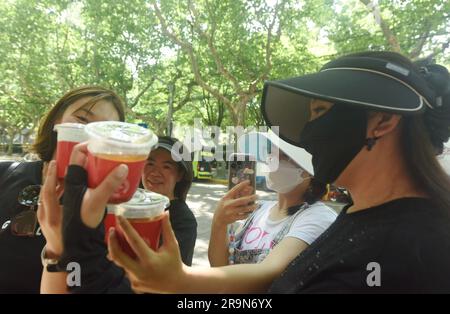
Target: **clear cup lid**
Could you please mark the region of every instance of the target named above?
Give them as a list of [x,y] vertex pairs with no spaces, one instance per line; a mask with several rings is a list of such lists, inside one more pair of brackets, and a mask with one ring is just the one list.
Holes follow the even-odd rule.
[[85,131],[86,124],[76,123],[61,123],[63,124],[58,124],[54,126],[54,130],[57,132],[57,137],[58,141],[63,141],[76,142],[78,143],[87,140],[87,135]]
[[145,190],[145,189],[138,188],[131,199],[127,202],[125,204],[132,206],[142,206],[153,205],[161,203],[167,204],[170,203],[169,198],[161,194]]
[[116,215],[121,215],[127,218],[136,218],[155,217],[162,214],[169,205],[171,201],[166,196],[156,193],[144,190],[139,188],[134,194],[132,198],[128,202],[116,205],[116,209],[115,211]]
[[89,136],[99,140],[102,140],[122,143],[125,144],[148,144],[154,142],[156,137],[151,130],[145,128],[138,125],[124,122],[112,121],[104,121],[100,122],[96,122],[90,123],[86,126],[86,131]]
[[75,129],[85,129],[86,125],[85,124],[77,123],[60,123],[62,124],[57,124],[54,126],[54,130],[57,131],[62,128]]

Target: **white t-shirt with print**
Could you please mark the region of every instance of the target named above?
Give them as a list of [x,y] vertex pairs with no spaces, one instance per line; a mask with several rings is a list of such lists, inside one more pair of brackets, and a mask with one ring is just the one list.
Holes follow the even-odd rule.
[[[269,218],[271,208],[278,203],[275,201],[265,201],[255,214],[252,222],[244,233],[240,247],[241,250],[248,250],[273,248],[273,241],[278,233],[288,221],[288,217],[275,221]],[[301,240],[305,242],[309,245],[317,239],[335,220],[337,216],[336,212],[321,202],[317,202],[298,214],[285,237],[293,237]]]

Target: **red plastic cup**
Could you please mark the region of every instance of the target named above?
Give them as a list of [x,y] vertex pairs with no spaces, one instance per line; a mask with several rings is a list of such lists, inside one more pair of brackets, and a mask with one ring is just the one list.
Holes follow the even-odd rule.
[[61,124],[54,125],[54,129],[57,133],[57,146],[56,150],[57,170],[57,175],[59,179],[64,179],[70,159],[71,154],[74,146],[79,143],[87,140],[87,136],[84,130],[85,126],[84,124],[74,123],[65,123]]
[[87,125],[85,130],[89,138],[88,143],[88,161],[87,165],[88,179],[88,185],[91,189],[97,187],[112,170],[122,163],[128,165],[128,174],[127,178],[124,182],[113,194],[107,203],[114,204],[123,203],[130,200],[138,187],[145,164],[152,147],[157,143],[158,139],[150,130],[137,125],[123,122],[109,121],[91,123]]
[[[149,247],[155,250],[159,247],[161,232],[163,214],[165,209],[170,203],[168,198],[160,194],[146,191],[142,189],[138,189],[137,191],[129,202],[115,205],[115,215],[122,216],[128,220]],[[126,240],[122,230],[118,224],[116,224],[116,232],[118,241],[122,249],[132,258],[137,258],[135,253]],[[106,226],[106,219],[105,221],[105,228],[108,232],[111,225]]]

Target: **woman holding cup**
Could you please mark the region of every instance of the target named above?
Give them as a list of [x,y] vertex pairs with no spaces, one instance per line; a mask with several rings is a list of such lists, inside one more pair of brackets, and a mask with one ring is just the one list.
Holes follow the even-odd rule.
[[[133,250],[121,234],[121,228],[115,224],[117,215],[126,218],[149,246],[156,250],[160,245],[159,237],[165,209],[170,213],[170,219],[174,226],[174,230],[182,260],[187,264],[191,264],[195,245],[197,224],[194,216],[185,201],[192,182],[192,167],[190,162],[180,159],[186,152],[184,146],[179,147],[176,139],[162,136],[146,161],[142,177],[143,186],[149,191],[158,193],[150,193],[140,189],[127,202],[115,205],[110,203],[123,193],[123,186],[130,186],[126,182],[134,181],[130,169],[133,165],[126,162],[127,158],[119,158],[110,141],[107,147],[99,143],[96,135],[87,142],[76,146],[71,162],[80,165],[67,174],[66,183],[80,192],[88,191],[86,195],[90,195],[83,214],[74,214],[70,209],[73,204],[80,204],[81,198],[69,192],[64,199],[69,205],[65,206],[64,225],[68,231],[64,243],[65,251],[63,256],[54,260],[58,263],[47,267],[53,274],[44,271],[41,293],[66,293],[66,265],[74,260],[81,265],[83,287],[79,288],[83,292],[127,292],[131,290],[122,270],[106,259],[106,247],[103,240],[102,222],[105,204],[109,202],[108,213],[104,221],[106,231],[115,226],[121,246],[131,257],[135,256]],[[45,220],[50,221],[54,219],[54,211],[49,204],[55,203],[56,185],[56,174],[55,165],[51,162],[48,180],[44,186],[45,194],[42,201],[48,203]],[[99,149],[113,151],[116,157],[112,158],[102,151],[102,158],[124,160],[115,164],[110,172],[89,165],[93,157],[89,157]],[[104,131],[105,126],[113,126],[117,130],[118,123],[103,123],[89,125],[88,129],[100,129]],[[119,131],[139,137],[122,122]],[[122,138],[121,146],[126,136],[114,132],[105,137],[111,140],[117,137]],[[93,275],[102,273],[102,279],[92,281]],[[95,180],[101,173],[106,173],[99,183]],[[48,231],[52,231],[52,226],[48,225]],[[146,131],[140,135],[145,136]],[[83,279],[88,277],[91,281]],[[141,138],[138,142],[144,142]],[[130,150],[124,150],[129,154]],[[176,152],[174,146],[178,147]]]
[[[269,126],[280,126],[280,138],[311,152],[315,177],[323,182],[338,184],[348,189],[354,202],[346,207],[327,231],[291,262],[278,278],[271,278],[263,285],[272,293],[424,293],[450,292],[450,180],[436,159],[450,135],[450,75],[445,67],[427,62],[415,63],[398,54],[390,52],[363,52],[338,58],[326,64],[319,72],[290,79],[265,83],[262,101],[263,116]],[[234,280],[224,280],[223,269],[188,267],[182,264],[169,221],[166,217],[163,221],[164,244],[157,253],[149,249],[125,219],[118,220],[126,238],[138,256],[135,261],[121,252],[113,232],[110,236],[110,255],[114,261],[125,269],[134,289],[143,292],[210,292],[219,282],[222,293],[234,289],[243,271],[234,273]],[[84,217],[84,207],[65,200],[65,206],[76,216]],[[78,198],[83,197],[83,204],[89,200],[89,195],[71,185],[69,192]],[[70,239],[79,225],[74,218],[64,237]],[[233,272],[235,266],[226,266],[228,271]],[[83,180],[77,180],[76,184],[83,186]],[[248,265],[246,276],[253,265]]]
[[[40,161],[14,163],[8,162],[0,162],[0,250],[3,252],[0,257],[0,293],[39,293],[42,270],[40,255],[45,244],[45,240],[41,232],[41,226],[37,222],[36,212],[40,187],[45,181],[50,161],[57,157],[57,134],[54,130],[56,125],[68,123],[85,124],[96,121],[112,120],[123,121],[125,113],[122,101],[113,91],[97,86],[85,86],[71,90],[61,97],[43,118],[40,124],[36,140],[32,150],[40,157]],[[54,247],[48,246],[46,252],[49,257],[60,255],[62,250],[62,246],[59,241],[52,241]],[[62,194],[62,182],[59,182],[57,192],[58,196]],[[45,234],[46,237],[58,238],[51,234]]]
[[[101,225],[104,209],[102,209],[100,200],[95,202],[95,210],[93,210],[90,200],[93,196],[105,199],[112,191],[106,191],[102,188],[86,190],[86,170],[81,167],[71,166],[66,182],[70,198],[65,198],[65,231],[64,235],[65,254],[61,261],[61,266],[73,262],[78,263],[83,271],[81,275],[81,287],[73,287],[72,292],[87,293],[103,293],[131,292],[129,282],[115,265],[105,259],[106,251],[102,243],[102,234],[98,229]],[[289,206],[291,210],[297,210],[291,219],[278,219],[282,230],[273,233],[286,235],[286,241],[282,240],[275,250],[268,255],[267,259],[259,264],[247,265],[237,265],[217,269],[223,273],[223,281],[235,280],[234,291],[243,292],[252,292],[259,291],[267,285],[268,280],[281,271],[298,252],[302,250],[332,223],[336,215],[332,210],[319,203],[313,204],[323,193],[319,191],[306,193],[305,199],[313,205],[300,202],[297,206]],[[150,155],[149,160],[143,175],[143,182],[146,188],[167,195],[173,200],[177,191],[175,181],[181,182],[181,173],[175,167],[171,169],[170,164],[174,164],[172,157],[174,144],[164,145],[166,138],[161,138],[156,149]],[[134,204],[121,206],[116,212],[119,223],[115,226],[113,247],[120,246],[122,251],[126,253],[128,259],[139,260],[143,258],[138,253],[135,243],[127,238],[131,227],[145,245],[155,250],[154,241],[148,241],[149,237],[131,215]],[[164,244],[157,250],[163,254],[168,251],[168,242],[171,247],[170,251],[176,251],[181,261],[188,265],[185,261],[182,242],[180,242],[179,227],[183,225],[188,228],[186,219],[177,219],[179,209],[169,208],[170,216],[162,219]],[[294,184],[289,201],[292,205],[297,203],[301,191],[305,192],[310,181]],[[81,160],[77,165],[84,165],[82,154],[85,150],[82,146],[75,149],[72,161]],[[231,190],[236,193],[246,189],[246,181]],[[220,284],[210,284],[212,293],[222,288]],[[163,272],[170,267],[166,265],[161,270],[157,269],[151,271],[152,273]],[[249,202],[251,198],[241,197],[236,202]],[[114,182],[121,181],[115,177],[105,179]],[[62,280],[57,284],[61,287],[66,285],[66,281]],[[294,148],[288,152],[297,153],[302,149]],[[217,241],[212,241],[221,249],[221,244]],[[229,201],[231,195],[227,195],[225,203]],[[288,145],[283,145],[284,151],[288,150]],[[173,225],[173,232],[166,226]],[[168,167],[158,171],[156,167]],[[141,213],[139,209],[135,207],[135,213]],[[283,155],[282,160],[288,160],[287,156]],[[225,209],[231,210],[228,204]],[[52,290],[43,290],[44,293]],[[290,171],[296,170],[289,167]],[[79,199],[83,199],[81,205]],[[174,159],[179,159],[176,155]]]
[[[192,162],[181,158],[188,149],[182,145],[180,145],[180,150],[175,150],[174,146],[182,144],[177,139],[165,136],[158,137],[158,142],[149,155],[145,163],[141,178],[141,182],[145,190],[157,193],[166,197],[170,203],[169,206],[164,207],[170,214],[170,218],[179,246],[183,262],[188,265],[192,265],[195,244],[197,236],[197,223],[194,215],[186,203],[187,194],[191,186],[193,178],[192,167]],[[108,206],[108,213],[105,219],[106,232],[111,227],[115,226],[115,216],[112,212],[117,211],[117,207]],[[144,191],[142,189],[133,199],[134,203],[126,206],[133,208],[137,202],[142,205],[142,201],[136,198]],[[159,198],[156,194],[152,198]],[[134,224],[135,229],[138,225]],[[139,225],[138,228],[143,229]]]
[[[102,191],[99,199],[92,197],[89,209],[103,203],[103,211],[107,204],[120,204],[128,202],[136,192],[144,165],[152,147],[157,143],[157,137],[149,130],[134,124],[114,121],[103,121],[88,124],[85,129],[88,136],[88,141],[80,145],[84,148],[81,165],[86,168],[84,175],[90,188]],[[47,241],[47,245],[53,246],[53,243],[61,242],[62,238],[60,233],[56,232],[54,224],[61,224],[61,217],[55,217],[56,190],[55,163],[51,162],[49,168],[49,177],[43,188],[42,202],[44,203],[43,209],[40,213],[39,220],[45,227],[45,234]],[[49,256],[43,253],[41,257],[44,270],[41,285],[41,291],[54,293],[59,292],[66,292],[65,287],[57,284],[61,282],[66,282],[66,273],[69,263],[63,264],[59,262],[69,259],[73,259],[70,251],[64,250],[59,255]],[[62,242],[61,247],[68,248],[75,247],[86,236],[84,244],[98,248],[95,252],[104,255],[106,248],[104,240],[90,236],[93,230],[99,234],[104,234],[103,225],[93,224],[91,216],[87,223],[88,229],[76,233],[78,237]],[[130,222],[134,222],[142,227],[143,234],[150,234],[153,227],[153,220],[157,220],[155,215],[148,216],[149,212],[144,206],[143,216],[136,221],[135,217],[130,217]],[[118,176],[121,180],[119,185],[110,184],[108,179],[116,168],[123,169]],[[72,199],[72,193],[66,193],[63,199],[79,203],[81,199]],[[64,205],[63,225],[67,224],[64,220],[70,220],[71,215],[67,213]],[[70,184],[73,176],[68,173],[65,179],[65,185]],[[84,273],[90,267],[80,261]],[[118,276],[122,275],[121,270],[112,266],[111,271],[119,272]],[[52,233],[56,233],[54,238],[46,237]],[[75,252],[74,256],[78,257],[80,252]],[[105,268],[100,272],[108,272]],[[60,291],[54,287],[61,287]]]
[[157,142],[158,138],[149,130],[135,124],[120,122],[111,121],[107,122],[90,123],[85,130],[88,135],[88,153],[87,166],[89,187],[94,188],[100,184],[107,175],[117,166],[123,163],[127,165],[129,170],[127,178],[118,190],[114,192],[109,201],[110,204],[124,203],[131,199],[139,184],[142,172],[151,149]]

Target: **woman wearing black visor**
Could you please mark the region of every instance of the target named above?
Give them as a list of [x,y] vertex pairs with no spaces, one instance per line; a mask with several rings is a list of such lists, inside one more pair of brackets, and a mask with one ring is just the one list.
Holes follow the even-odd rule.
[[280,278],[274,281],[269,291],[273,293],[370,292],[450,292],[450,180],[436,159],[450,135],[450,80],[447,68],[434,64],[414,64],[398,54],[385,52],[367,52],[340,58],[327,64],[317,73],[281,81],[267,82],[264,89],[262,111],[268,126],[280,126],[280,137],[295,145],[302,147],[312,154],[315,177],[325,183],[333,183],[349,190],[354,203],[345,208],[334,224],[312,245],[293,261]]
[[[264,89],[262,111],[268,126],[279,126],[280,138],[310,151],[316,179],[344,187],[350,191],[354,203],[342,211],[335,222],[288,266],[281,276],[272,282],[269,293],[339,293],[450,292],[450,180],[436,159],[450,135],[450,80],[447,68],[433,64],[415,65],[399,54],[386,52],[366,52],[339,58],[325,65],[320,72],[286,80],[267,82]],[[126,257],[117,246],[115,236],[111,233],[109,252],[114,262],[125,269],[136,291],[159,292],[207,292],[211,279],[222,276],[220,269],[188,267],[182,264],[174,236],[167,218],[162,223],[165,243],[157,253],[148,248],[126,221],[119,222],[128,240],[140,258],[134,261]],[[66,193],[85,202],[83,181],[78,181],[80,188],[66,183]],[[68,219],[64,227],[64,240],[76,239],[73,226],[77,223]],[[80,211],[80,204],[65,197],[64,211],[76,213]]]

